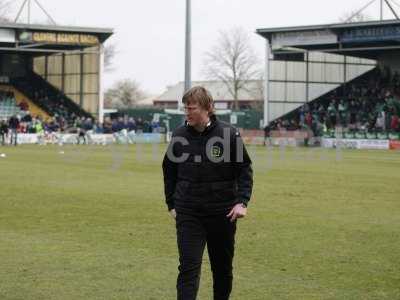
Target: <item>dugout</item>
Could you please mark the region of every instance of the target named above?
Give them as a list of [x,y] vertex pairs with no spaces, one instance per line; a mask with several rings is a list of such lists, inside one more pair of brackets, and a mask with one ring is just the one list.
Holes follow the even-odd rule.
[[265,38],[266,43],[265,52],[266,61],[265,65],[264,124],[267,124],[274,120],[292,112],[304,104],[315,100],[338,88],[343,88],[350,82],[379,66],[389,68],[393,72],[400,72],[400,20],[385,20],[377,21],[289,27],[257,29],[256,33]]
[[[113,33],[113,29],[101,28],[90,28],[70,26],[44,25],[13,23],[1,23],[0,28],[0,84],[9,85],[24,94],[27,98],[39,92],[31,89],[51,89],[61,95],[66,102],[71,101],[67,107],[72,109],[76,108],[78,115],[87,116],[91,115],[97,117],[102,121],[103,115],[103,89],[102,82],[104,59],[104,43]],[[40,103],[35,104],[46,112],[46,108]],[[23,90],[30,84],[30,90]],[[28,99],[35,105],[34,99]]]

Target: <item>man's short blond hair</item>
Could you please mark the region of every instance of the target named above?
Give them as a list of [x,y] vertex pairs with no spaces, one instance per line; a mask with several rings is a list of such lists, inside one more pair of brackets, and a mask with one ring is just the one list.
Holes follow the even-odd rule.
[[210,115],[214,113],[214,101],[210,92],[203,87],[201,86],[194,86],[185,93],[182,98],[182,102],[183,104],[187,104],[194,103],[199,104],[199,106],[208,111]]

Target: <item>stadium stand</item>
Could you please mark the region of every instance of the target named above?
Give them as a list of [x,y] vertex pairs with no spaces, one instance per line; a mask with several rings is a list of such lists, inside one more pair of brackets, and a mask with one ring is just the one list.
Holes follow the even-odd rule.
[[7,119],[14,115],[18,114],[22,110],[18,106],[13,92],[7,91],[2,91],[1,89],[0,94],[0,119]]
[[283,128],[287,130],[311,129],[315,136],[333,136],[338,130],[349,135],[365,135],[369,133],[377,134],[380,133],[398,133],[400,130],[399,122],[400,112],[400,77],[398,73],[391,74],[390,69],[386,68],[382,69],[378,67],[352,81],[308,103],[272,122],[271,129],[274,130]]
[[33,72],[29,72],[25,77],[14,78],[10,83],[26,95],[36,104],[47,113],[51,116],[56,117],[62,117],[68,121],[68,123],[72,123],[77,117],[91,117],[91,115],[85,111],[78,105],[70,99],[63,93],[60,90],[53,86],[41,77]]
[[[0,87],[0,93],[12,95],[13,98],[17,107],[13,113],[14,114],[18,114],[22,116],[28,112],[32,115],[37,116],[45,120],[49,119],[50,117],[46,112],[36,105],[25,95],[10,85],[2,84]],[[2,116],[5,118],[11,116],[9,114]]]

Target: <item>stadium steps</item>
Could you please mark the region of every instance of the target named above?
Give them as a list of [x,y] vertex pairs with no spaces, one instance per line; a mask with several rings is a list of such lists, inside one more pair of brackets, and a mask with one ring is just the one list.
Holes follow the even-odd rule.
[[92,115],[87,112],[70,98],[64,94],[61,90],[55,87],[48,82],[39,75],[31,71],[27,76],[20,78],[15,78],[11,83],[14,87],[24,94],[36,105],[41,109],[45,111],[49,115],[53,117],[55,113],[53,108],[44,101],[39,98],[34,92],[41,91],[45,91],[46,95],[51,99],[57,98],[61,98],[64,106],[69,116],[73,114],[72,113],[79,117],[92,117]]
[[[308,102],[307,101],[308,104],[317,102],[322,101],[326,101],[326,99],[330,97],[330,95],[340,94],[340,92],[344,87],[345,85],[348,86],[361,84],[367,80],[373,74],[376,69],[377,68],[374,68],[370,70],[357,77],[355,77],[351,80],[347,81],[345,84],[339,85],[335,88],[327,91],[319,96]],[[286,113],[280,117],[278,118],[284,118],[292,116],[298,112],[300,108],[305,104],[303,102],[300,106],[295,109],[290,111],[291,112]]]
[[[14,100],[15,112],[12,114],[20,114],[22,113],[19,106],[21,102],[25,101],[28,105],[28,109],[31,115],[34,116],[39,116],[43,119],[46,120],[50,118],[50,115],[38,106],[31,100],[25,95],[21,92],[13,87],[14,86],[6,85],[0,85],[0,91],[9,91],[13,92],[14,96]],[[10,117],[11,115],[7,116]]]
[[14,115],[16,115],[20,113],[20,109],[17,105],[16,101],[14,97],[8,97],[10,98],[2,99],[0,102],[0,120],[3,119],[7,119]]

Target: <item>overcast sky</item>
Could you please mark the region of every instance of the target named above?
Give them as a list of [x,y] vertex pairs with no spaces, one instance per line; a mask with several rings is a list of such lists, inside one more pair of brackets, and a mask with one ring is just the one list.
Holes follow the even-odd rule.
[[[110,86],[119,79],[130,78],[138,81],[145,90],[154,95],[162,93],[168,86],[184,80],[184,62],[185,0],[45,0],[38,0],[60,25],[68,25],[113,28],[115,32],[108,42],[116,44],[117,52],[113,65],[115,71],[105,74],[105,88]],[[192,80],[203,80],[202,72],[204,55],[218,40],[218,31],[240,26],[250,33],[252,45],[261,58],[264,59],[264,39],[253,32],[257,29],[262,28],[335,23],[345,14],[360,9],[372,0],[260,0],[192,0]],[[379,0],[365,12],[375,19],[379,17]],[[38,21],[46,18],[34,6],[32,9],[33,19]],[[24,0],[14,0],[14,17]],[[387,8],[385,14],[386,18],[392,18]],[[399,6],[395,7],[400,11]]]

